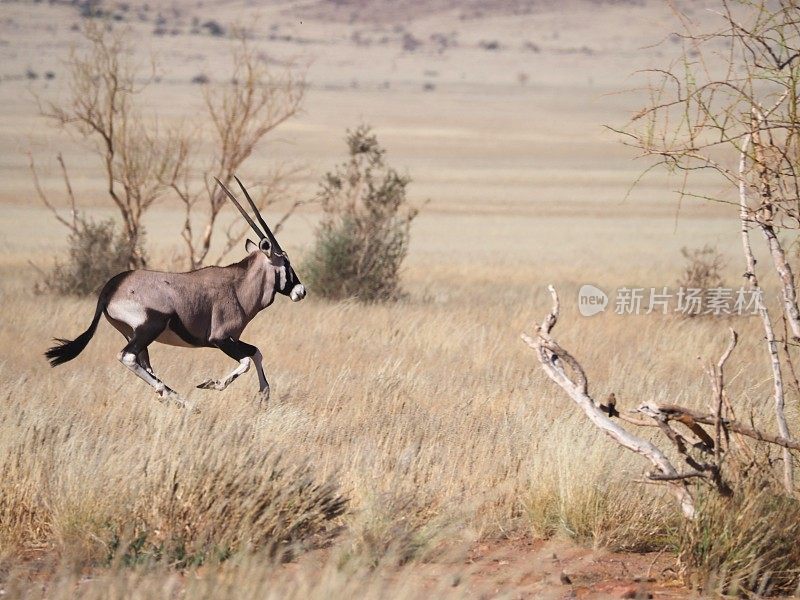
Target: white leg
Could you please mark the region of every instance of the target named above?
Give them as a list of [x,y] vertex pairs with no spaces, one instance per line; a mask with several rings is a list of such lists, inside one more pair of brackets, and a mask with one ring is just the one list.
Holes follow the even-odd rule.
[[259,350],[257,350],[252,359],[255,364],[259,382],[259,390],[262,396],[263,400],[269,400],[270,388],[263,369],[262,361],[263,357]]
[[239,361],[239,365],[228,375],[223,380],[209,379],[196,386],[202,389],[211,389],[220,391],[225,389],[237,378],[248,371],[251,365],[252,361],[250,357],[245,357]]
[[187,403],[173,390],[167,386],[155,376],[139,365],[135,354],[128,352],[121,352],[119,356],[119,361],[135,374],[154,388],[160,397],[173,400],[182,407],[187,407]]

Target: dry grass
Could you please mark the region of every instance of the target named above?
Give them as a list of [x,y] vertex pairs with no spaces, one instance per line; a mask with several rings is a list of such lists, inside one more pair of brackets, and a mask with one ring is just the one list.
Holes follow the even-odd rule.
[[[245,339],[261,346],[274,395],[268,408],[258,407],[252,373],[221,394],[192,386],[231,367],[219,352],[153,347],[153,365],[166,382],[200,402],[202,414],[190,416],[162,406],[143,384],[114,360],[123,340],[105,324],[77,361],[52,372],[41,355],[52,337],[79,334],[89,321],[94,301],[33,296],[29,258],[45,267],[63,248],[64,233],[33,205],[23,149],[46,156],[62,150],[84,207],[96,206],[104,183],[85,150],[43,128],[25,86],[57,101],[67,81],[60,66],[54,80],[14,81],[27,68],[54,69],[77,34],[69,30],[76,17],[69,5],[8,4],[1,52],[8,70],[0,90],[5,109],[0,138],[5,186],[0,191],[0,285],[4,314],[0,342],[0,586],[8,597],[172,598],[184,590],[188,597],[286,598],[462,596],[463,545],[496,537],[561,536],[589,545],[625,549],[672,548],[679,540],[672,503],[658,487],[629,485],[645,465],[595,433],[543,375],[518,335],[549,308],[544,285],[555,283],[566,305],[558,339],[585,365],[597,397],[614,390],[623,409],[649,397],[705,407],[710,395],[696,357],[717,358],[725,333],[718,320],[604,315],[582,320],[571,301],[581,284],[665,286],[681,275],[680,247],[713,244],[730,260],[726,281],[740,281],[738,228],[723,206],[687,201],[675,223],[672,184],[656,177],[641,184],[631,203],[620,201],[641,167],[600,125],[624,122],[638,101],[615,93],[632,86],[627,74],[654,61],[652,44],[675,24],[664,3],[603,8],[580,2],[572,9],[457,22],[447,12],[408,26],[419,39],[458,27],[459,51],[402,53],[396,43],[364,49],[348,41],[366,26],[284,14],[282,5],[233,7],[216,1],[203,6],[203,19],[280,24],[278,40],[256,39],[253,46],[276,59],[299,56],[310,61],[307,111],[283,131],[281,141],[260,148],[259,161],[299,161],[310,167],[300,183],[310,196],[323,173],[339,161],[342,130],[363,120],[374,123],[392,158],[414,178],[412,201],[433,200],[415,223],[403,284],[409,300],[389,307],[323,303],[311,297],[297,306],[280,301],[248,328]],[[221,59],[228,46],[203,36],[151,36],[152,23],[132,24],[142,61],[152,52],[167,58],[162,81],[145,92],[146,103],[168,125],[193,116],[200,105],[191,77],[201,69],[225,77]],[[743,339],[729,365],[731,395],[740,410],[770,430],[769,391],[757,322],[735,320]],[[181,212],[168,204],[156,208],[146,221],[154,265],[177,268]],[[280,235],[298,265],[310,243],[316,215],[302,212]],[[56,170],[42,159],[44,187],[55,196],[61,189]],[[477,46],[484,39],[503,40],[503,52],[487,52]],[[447,571],[424,582],[415,574],[432,565]],[[435,92],[421,91],[429,69],[438,70]],[[707,180],[695,191],[715,196],[719,186]],[[792,395],[787,417],[798,423],[797,399]],[[530,71],[531,85],[518,85],[519,69]],[[543,45],[540,53],[525,51],[525,41]],[[177,2],[187,20],[194,14],[186,2]],[[565,53],[587,44],[597,53]],[[112,213],[92,208],[98,220]]]
[[[492,262],[490,245],[481,264],[462,265],[456,254],[428,269],[423,242],[405,274],[411,295],[407,302],[383,307],[309,300],[296,305],[280,302],[252,323],[245,338],[261,345],[274,396],[266,409],[257,405],[254,380],[246,376],[222,394],[191,389],[193,384],[230,366],[221,353],[153,346],[153,364],[166,381],[200,402],[201,415],[190,415],[157,403],[148,388],[114,360],[123,339],[105,325],[77,361],[52,371],[38,355],[51,335],[71,335],[85,327],[95,301],[33,296],[22,277],[6,267],[4,309],[17,317],[1,334],[5,354],[0,373],[5,399],[0,408],[0,556],[7,590],[30,578],[30,557],[45,557],[54,598],[94,568],[93,582],[79,585],[88,597],[168,596],[175,585],[208,597],[240,585],[256,596],[253,579],[275,582],[275,595],[315,597],[326,593],[420,595],[422,589],[402,579],[402,564],[443,560],[471,540],[510,536],[565,536],[590,545],[632,550],[674,548],[677,541],[675,509],[658,487],[629,485],[645,465],[597,435],[543,376],[517,335],[546,309],[542,277],[555,282],[567,298],[577,291],[571,268],[552,268],[542,275]],[[716,357],[724,334],[716,321],[605,315],[582,321],[568,305],[561,340],[583,360],[599,395],[614,390],[623,409],[644,398],[678,398],[690,405],[705,405],[710,395],[695,356]],[[760,343],[755,320],[737,320],[744,341],[731,362],[731,395],[741,407],[764,406],[769,383],[753,376],[762,365],[750,362]],[[286,571],[275,560],[331,542],[334,550],[318,569]],[[203,562],[207,577],[176,579],[174,567],[194,568]],[[680,254],[674,253],[674,274],[680,271]],[[756,422],[770,418],[756,407]],[[339,516],[340,498],[347,500],[345,512]]]

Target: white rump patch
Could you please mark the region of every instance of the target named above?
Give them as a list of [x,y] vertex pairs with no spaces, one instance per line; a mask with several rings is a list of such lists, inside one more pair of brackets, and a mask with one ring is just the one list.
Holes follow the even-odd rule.
[[127,299],[113,301],[106,309],[108,315],[112,318],[128,325],[134,330],[143,324],[146,320],[146,312],[144,308],[138,301]]

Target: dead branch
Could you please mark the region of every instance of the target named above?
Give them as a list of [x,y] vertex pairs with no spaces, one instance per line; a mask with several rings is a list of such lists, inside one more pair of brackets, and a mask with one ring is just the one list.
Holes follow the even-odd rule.
[[76,202],[67,169],[61,153],[57,153],[57,160],[60,166],[65,186],[70,203],[72,220],[72,226],[73,230],[77,230],[77,215]]
[[[557,322],[559,313],[559,302],[557,294],[552,284],[549,288],[553,304],[551,309],[537,329],[535,338],[522,333],[522,340],[534,350],[547,376],[560,386],[581,409],[593,424],[623,447],[647,458],[657,470],[657,475],[673,478],[666,482],[679,503],[681,511],[686,518],[693,519],[695,513],[694,500],[680,475],[665,454],[650,442],[630,433],[606,416],[588,393],[588,384],[585,373],[579,363],[551,337],[550,333]],[[567,369],[571,369],[571,374],[567,374]]]
[[[717,420],[716,415],[677,405],[664,404],[660,405],[652,402],[647,402],[637,407],[636,412],[650,416],[659,415],[667,421],[677,421],[683,423],[690,422],[714,426]],[[723,417],[720,421],[723,427],[755,440],[779,446],[787,449],[800,450],[800,441],[778,435],[769,434],[741,422]]]
[[[731,328],[729,342],[713,368],[712,377],[714,400],[712,412],[705,412],[676,405],[645,402],[633,412],[645,416],[644,420],[621,414],[617,409],[617,399],[615,393],[610,393],[605,405],[596,403],[589,393],[587,377],[580,363],[554,340],[551,334],[558,320],[560,307],[557,293],[551,284],[549,288],[553,305],[532,337],[522,333],[522,340],[534,350],[546,374],[566,392],[595,426],[623,447],[647,458],[656,469],[645,474],[649,481],[667,484],[676,498],[685,517],[691,519],[694,514],[694,500],[686,481],[697,479],[707,482],[723,497],[730,497],[734,492],[723,475],[722,468],[729,446],[722,444],[723,436],[726,441],[730,432],[761,442],[781,447],[791,463],[791,450],[800,450],[800,442],[782,434],[774,435],[763,432],[751,424],[747,425],[727,416],[723,410],[731,405],[725,393],[724,368],[738,342],[738,334]],[[671,443],[690,470],[681,473],[662,450],[652,443],[622,428],[611,419],[617,415],[624,421],[638,426],[657,427]],[[700,440],[691,445],[684,436],[670,425],[674,422],[682,424]],[[704,429],[703,425],[714,427],[714,438]]]
[[[715,414],[715,442],[714,446],[715,454],[715,461],[717,465],[721,465],[722,458],[721,453],[721,436],[723,428],[722,415],[724,400],[724,365],[730,356],[736,345],[738,340],[737,334],[733,328],[729,328],[731,338],[728,346],[718,362],[714,371],[713,386],[716,399]],[[697,429],[703,430],[698,425]]]
[[[130,58],[128,41],[123,34],[109,33],[104,26],[89,22],[83,32],[90,46],[84,54],[72,53],[67,62],[69,73],[69,90],[67,99],[47,104],[46,108],[40,104],[42,114],[60,127],[78,135],[89,145],[102,162],[108,199],[117,208],[130,249],[129,266],[133,268],[145,266],[145,258],[141,243],[143,215],[163,194],[166,188],[161,182],[165,173],[171,171],[174,152],[172,139],[160,137],[156,125],[149,122],[136,107],[135,98],[142,88],[136,86],[137,73]],[[71,186],[67,183],[74,220],[75,201]],[[66,183],[69,179],[63,160],[59,159]]]
[[[765,157],[765,148],[761,140],[761,130],[765,123],[769,113],[761,112],[757,106],[753,106],[751,124],[752,130],[751,137],[754,150],[753,155],[753,160],[758,180],[761,203],[754,219],[765,236],[775,269],[779,276],[782,286],[784,310],[795,340],[800,340],[800,312],[798,308],[794,276],[791,268],[786,258],[785,252],[775,230],[774,223],[776,209],[774,202],[771,180],[772,174]],[[776,106],[780,104],[787,95],[785,92],[778,100]],[[740,172],[740,177],[744,174]]]
[[42,188],[39,180],[37,171],[32,153],[28,152],[29,165],[35,189],[40,200],[53,215],[56,220],[63,225],[73,233],[77,233],[75,206],[71,188],[67,172],[63,167],[63,160],[59,153],[59,161],[62,166],[64,176],[69,196],[72,202],[72,222],[68,221],[61,216],[55,207],[49,200]]

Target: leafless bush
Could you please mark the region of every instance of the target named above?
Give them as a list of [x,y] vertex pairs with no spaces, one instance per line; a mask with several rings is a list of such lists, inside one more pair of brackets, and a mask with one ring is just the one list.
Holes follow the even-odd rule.
[[[172,171],[164,174],[163,182],[171,188],[183,204],[185,217],[181,235],[185,244],[188,266],[193,269],[202,266],[207,260],[215,234],[219,234],[217,224],[221,210],[228,205],[224,195],[215,183],[215,178],[228,186],[265,137],[300,111],[306,88],[303,76],[290,65],[280,72],[269,69],[259,55],[250,48],[242,34],[233,53],[229,80],[215,85],[207,80],[201,81],[210,131],[206,135],[212,138],[215,150],[212,159],[206,162],[200,154],[201,141],[205,132],[202,124],[193,132],[182,130],[173,134],[179,141]],[[297,170],[277,163],[267,175],[249,184],[258,191],[253,197],[260,210],[288,195],[288,179]],[[237,220],[224,231],[225,241],[219,254],[213,261],[218,265],[243,238],[248,229]],[[285,221],[303,201],[295,199],[285,210],[283,216],[270,227],[277,234]]]
[[406,188],[410,180],[385,164],[385,152],[369,127],[362,126],[346,134],[350,159],[324,177],[320,194],[324,216],[317,231],[315,247],[305,266],[310,287],[321,296],[332,299],[355,298],[365,302],[394,300],[400,296],[400,268],[407,253],[411,223],[417,214],[417,210],[408,206]]
[[[131,250],[127,236],[116,230],[115,222],[111,220],[96,222],[79,218],[74,229],[68,236],[68,255],[65,262],[57,261],[53,268],[42,277],[35,287],[37,292],[83,296],[95,293],[113,276],[125,270],[128,266]],[[144,235],[140,231],[140,241]]]
[[708,245],[698,248],[691,248],[685,247],[681,248],[681,254],[685,261],[683,271],[677,281],[677,286],[685,292],[696,293],[699,300],[696,310],[683,312],[683,316],[694,317],[704,314],[707,303],[708,290],[716,288],[722,288],[724,284],[722,273],[727,261],[715,246]]
[[[145,119],[135,105],[135,97],[142,89],[136,82],[136,71],[129,57],[129,46],[124,34],[107,32],[103,25],[89,21],[82,32],[91,46],[86,53],[72,52],[67,62],[69,89],[67,101],[56,103],[50,102],[42,106],[41,112],[59,127],[75,134],[87,143],[103,164],[108,199],[118,210],[131,252],[127,262],[131,268],[145,266],[146,260],[141,241],[143,215],[167,190],[160,180],[172,167],[176,154],[176,139],[159,135],[157,127]],[[39,188],[40,197],[49,205]],[[36,178],[35,166],[30,164]]]
[[[242,35],[233,54],[232,79],[215,87],[205,75],[198,75],[191,81],[202,85],[214,149],[210,161],[199,150],[206,133],[202,123],[190,129],[180,126],[164,132],[144,118],[137,104],[139,74],[129,58],[129,45],[125,33],[110,33],[92,21],[83,29],[91,49],[85,54],[72,53],[69,63],[70,94],[65,106],[50,103],[41,111],[59,126],[76,133],[87,142],[102,161],[106,178],[108,198],[118,210],[131,252],[127,265],[133,269],[147,265],[141,241],[143,216],[149,208],[171,190],[184,204],[185,218],[181,234],[186,246],[186,261],[190,268],[198,268],[206,262],[217,227],[218,216],[225,204],[224,195],[214,186],[214,176],[227,185],[265,136],[299,111],[305,90],[303,77],[295,73],[291,65],[280,73],[274,73],[248,48]],[[260,192],[255,198],[260,210],[287,191],[287,179],[293,170],[279,164],[265,177],[252,182]],[[246,229],[236,222],[225,231],[226,241],[215,262],[219,263],[243,238]],[[56,214],[55,208],[39,185],[35,164],[30,160],[34,181],[41,201]],[[296,200],[272,229],[277,234],[282,224],[301,202]],[[75,203],[66,168],[59,158],[74,213]],[[56,215],[63,224],[71,225]]]

